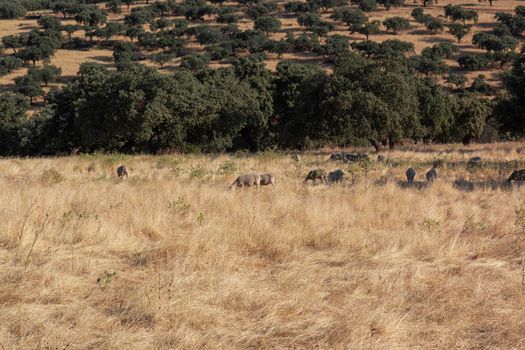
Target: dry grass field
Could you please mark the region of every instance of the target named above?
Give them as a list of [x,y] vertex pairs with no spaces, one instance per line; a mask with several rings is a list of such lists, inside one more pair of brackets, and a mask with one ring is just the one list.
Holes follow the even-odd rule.
[[[82,155],[69,158],[0,159],[0,349],[407,349],[519,349],[525,347],[525,293],[523,256],[525,245],[525,189],[496,187],[516,167],[524,167],[525,143],[463,146],[455,145],[428,146],[385,153],[388,163],[345,164],[328,160],[328,153],[305,153],[298,163],[289,155],[269,153],[231,156],[154,156]],[[277,177],[276,188],[225,190],[239,173],[272,171]],[[318,167],[345,170],[345,182],[333,185],[301,183],[308,170]],[[405,168],[415,166],[420,183],[433,161],[442,160],[438,180],[431,186],[403,187]],[[119,181],[114,174],[114,168],[127,163],[131,178]],[[480,168],[468,169],[466,159],[480,155],[484,162]]]

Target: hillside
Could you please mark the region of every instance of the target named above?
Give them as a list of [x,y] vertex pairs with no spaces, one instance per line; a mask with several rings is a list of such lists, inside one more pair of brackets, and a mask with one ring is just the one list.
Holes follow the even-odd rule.
[[[473,52],[480,53],[484,51],[472,43],[473,35],[480,32],[488,32],[494,29],[497,23],[494,15],[499,12],[513,13],[514,9],[522,3],[518,1],[494,1],[492,6],[487,2],[471,3],[453,0],[440,2],[423,7],[425,12],[442,21],[446,28],[435,33],[428,32],[424,23],[419,23],[410,15],[413,9],[422,5],[420,3],[407,1],[400,7],[392,7],[389,11],[378,5],[376,10],[365,12],[371,21],[378,20],[382,22],[389,17],[399,16],[410,20],[410,28],[394,35],[382,25],[379,33],[371,36],[371,40],[379,42],[391,39],[402,40],[414,44],[414,54],[420,54],[422,50],[438,43],[456,43],[454,36],[448,32],[447,25],[453,22],[444,18],[444,8],[448,5],[461,5],[464,9],[477,11],[479,19],[475,22],[470,23],[471,29],[457,46],[458,50],[454,57]],[[96,62],[113,67],[112,49],[107,47],[108,43],[94,42],[92,46],[85,51],[69,49],[60,49],[50,58],[50,63],[61,68],[63,76],[62,82],[76,75],[80,64],[86,62]],[[268,15],[281,21],[281,28],[269,35],[270,39],[279,40],[284,38],[288,32],[297,35],[310,32],[303,26],[299,25],[296,14],[285,10],[286,1],[278,1],[275,10],[271,11]],[[40,28],[37,22],[38,16],[54,16],[61,19],[60,14],[44,10],[28,13],[30,19],[0,20],[0,36],[19,34]],[[287,52],[280,54],[265,51],[266,55],[264,62],[269,69],[274,70],[279,61],[286,60],[317,64],[329,70],[331,65],[326,62],[326,57],[312,52]],[[463,74],[467,77],[466,85],[470,86],[475,77],[481,74],[485,75],[487,84],[497,89],[501,88],[500,68],[497,63],[486,68],[465,71],[459,67],[455,59],[447,59],[446,63],[452,72]],[[335,25],[321,39],[322,44],[329,36],[340,35],[348,37],[351,42],[364,41],[364,35],[356,33],[351,34],[345,23],[331,19],[334,9],[320,12],[322,20]],[[216,8],[221,9],[229,7],[238,15],[238,27],[242,30],[254,29],[254,19],[247,15],[247,8],[239,3],[227,2]],[[124,24],[124,18],[131,14],[131,10],[149,6],[138,1],[128,9],[126,5],[121,5],[121,13],[109,13],[106,21]],[[14,89],[14,78],[25,74],[26,69],[22,68],[0,78],[0,91],[9,91]],[[209,26],[213,28],[224,27],[226,23],[217,23],[217,14],[204,16],[201,20],[190,20],[189,26]],[[195,37],[189,37],[185,44],[187,54],[199,54],[206,53],[206,45],[200,45]],[[163,66],[162,72],[168,73],[177,70],[181,60],[181,57],[169,59]],[[156,51],[141,50],[147,59],[142,63],[159,68],[150,58]],[[210,66],[215,67],[227,65],[231,59],[227,57],[220,60],[211,60]],[[169,12],[162,18],[168,21],[184,19],[184,16],[172,16]],[[117,35],[111,38],[111,42],[120,41],[130,42],[129,38]],[[61,21],[64,26],[77,24],[72,18]],[[85,33],[81,30],[74,32],[73,37],[83,38]],[[100,9],[106,9],[106,3],[98,3]],[[151,26],[146,24],[142,27],[147,31],[151,31]],[[11,54],[10,50],[5,50],[4,54]]]

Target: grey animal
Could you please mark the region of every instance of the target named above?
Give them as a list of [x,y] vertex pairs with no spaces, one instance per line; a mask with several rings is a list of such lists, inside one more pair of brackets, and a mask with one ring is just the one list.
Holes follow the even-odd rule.
[[266,173],[268,174],[264,174],[260,175],[260,184],[261,186],[270,185],[273,187],[275,186],[276,179],[274,175],[270,173]]
[[384,155],[380,154],[377,156],[377,161],[380,162],[384,162],[386,159]]
[[482,161],[481,157],[477,156],[469,159],[467,164],[469,167],[473,167],[480,166]]
[[426,178],[428,182],[432,182],[436,180],[437,178],[437,174],[436,167],[434,164],[431,169],[426,173]]
[[339,161],[343,160],[344,156],[344,152],[339,152],[341,153],[334,153],[330,155],[330,160]]
[[412,184],[416,175],[416,171],[411,167],[406,170],[407,183]]
[[524,181],[525,181],[525,169],[520,169],[522,170],[517,170],[513,171],[509,178],[508,178],[506,182],[507,184],[511,184],[513,180],[514,181],[520,183]]
[[330,182],[335,182],[335,183],[343,181],[344,173],[342,170],[338,169],[328,174],[328,178]]
[[327,174],[325,170],[321,169],[316,169],[310,171],[304,180],[305,183],[311,180],[315,183],[316,180],[319,179],[324,182],[326,182],[326,180]]
[[301,158],[299,154],[294,154],[293,156],[293,160],[298,162],[301,161]]
[[368,155],[367,155],[363,153],[354,153],[338,152],[340,153],[335,153],[330,155],[330,160],[341,161],[345,162],[346,163],[351,162],[368,161],[369,159]]
[[124,178],[124,176],[127,180],[129,174],[128,173],[127,167],[124,165],[122,165],[118,167],[116,171],[119,178]]
[[261,176],[257,174],[245,174],[238,176],[236,180],[229,186],[229,190],[233,190],[237,187],[248,187],[257,186],[258,190],[261,184]]
[[369,158],[367,154],[361,153],[345,153],[343,157],[343,162],[347,163],[350,162],[354,162],[369,161]]

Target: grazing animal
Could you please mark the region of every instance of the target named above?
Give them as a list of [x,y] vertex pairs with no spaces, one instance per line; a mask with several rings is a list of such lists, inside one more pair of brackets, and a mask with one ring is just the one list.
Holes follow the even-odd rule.
[[330,160],[341,161],[341,159],[344,163],[353,162],[368,161],[369,159],[368,155],[363,153],[351,153],[341,152],[339,153],[335,153],[330,155]]
[[299,154],[294,154],[293,156],[293,160],[298,162],[301,161],[301,158]]
[[473,167],[480,166],[482,161],[481,157],[477,156],[469,159],[467,164],[469,167]]
[[233,190],[237,187],[250,187],[255,186],[259,189],[261,182],[261,176],[257,174],[245,174],[237,177],[237,179],[229,186],[229,190]]
[[335,182],[335,183],[343,181],[344,173],[342,170],[338,169],[328,174],[328,178],[330,182]]
[[332,160],[339,161],[344,159],[344,152],[339,152],[341,153],[334,153],[330,155],[330,160]]
[[129,174],[128,173],[127,167],[124,165],[122,165],[118,167],[116,171],[119,178],[124,178],[124,176],[127,180]]
[[260,185],[262,186],[269,185],[271,184],[273,188],[275,185],[276,179],[274,175],[270,173],[266,173],[268,174],[264,174],[260,175]]
[[347,154],[343,154],[343,159],[344,163],[352,162],[356,162],[369,161],[369,158],[367,154],[361,153],[345,153]]
[[519,184],[524,181],[525,181],[525,169],[520,169],[522,170],[517,170],[513,171],[509,178],[508,178],[506,182],[507,184],[511,184],[513,180]]
[[435,163],[430,170],[426,173],[426,178],[428,182],[432,182],[436,180],[437,178],[437,174],[436,167]]
[[411,167],[406,170],[407,183],[412,184],[416,175],[416,171]]
[[321,169],[314,169],[316,170],[311,170],[306,177],[304,181],[305,183],[311,180],[315,183],[316,180],[319,179],[324,182],[326,182],[326,180],[327,174],[325,170]]
[[377,161],[380,162],[384,162],[386,159],[384,155],[380,154],[377,156]]

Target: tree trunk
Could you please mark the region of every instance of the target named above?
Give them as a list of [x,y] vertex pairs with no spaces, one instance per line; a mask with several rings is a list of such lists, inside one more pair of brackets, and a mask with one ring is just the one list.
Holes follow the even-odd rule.
[[374,148],[377,153],[381,150],[381,145],[378,141],[374,139],[368,138],[369,142],[373,145]]
[[389,149],[393,150],[395,147],[395,140],[391,137],[389,137],[388,140],[389,145]]

